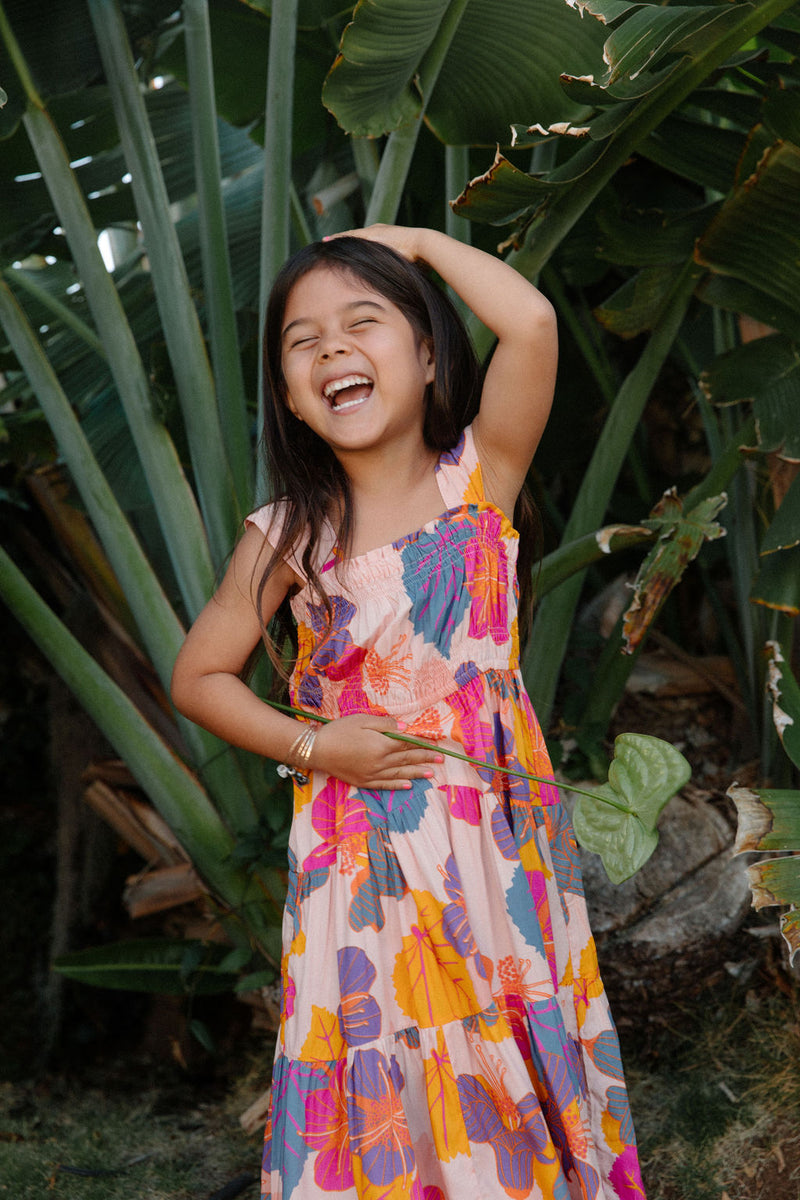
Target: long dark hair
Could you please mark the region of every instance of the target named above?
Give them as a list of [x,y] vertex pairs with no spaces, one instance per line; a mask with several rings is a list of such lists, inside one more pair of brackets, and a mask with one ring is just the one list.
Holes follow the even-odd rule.
[[[288,297],[298,281],[315,268],[324,267],[353,276],[400,309],[419,338],[434,348],[435,376],[425,391],[423,433],[426,446],[439,453],[452,449],[478,410],[483,374],[459,313],[422,264],[412,263],[381,243],[352,236],[309,244],[290,259],[276,277],[266,311],[263,357],[264,413],[262,448],[267,464],[271,500],[282,502],[284,516],[281,531],[259,582],[256,597],[259,613],[264,589],[272,573],[307,532],[308,537],[300,560],[304,575],[331,617],[330,600],[316,570],[315,553],[325,523],[336,515],[335,532],[340,556],[348,556],[353,530],[352,500],[348,477],[328,444],[289,410],[282,368],[282,330]],[[521,633],[530,607],[533,540],[532,501],[521,496],[514,514],[520,536]],[[275,644],[282,645],[288,636],[294,645],[293,622],[286,602],[276,613],[274,639],[266,645],[277,666]]]

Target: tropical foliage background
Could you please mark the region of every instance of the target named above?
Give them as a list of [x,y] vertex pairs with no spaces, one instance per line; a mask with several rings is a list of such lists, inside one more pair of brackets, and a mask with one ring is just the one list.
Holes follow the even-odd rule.
[[[290,798],[270,766],[226,747],[171,712],[165,688],[184,629],[208,598],[245,515],[265,493],[257,457],[260,317],[274,272],[292,249],[327,233],[379,220],[431,225],[501,253],[546,290],[559,310],[563,350],[555,413],[531,473],[546,540],[525,677],[557,761],[570,746],[569,770],[605,777],[607,727],[650,632],[657,627],[686,653],[729,657],[747,716],[739,752],[760,759],[761,787],[737,789],[744,848],[780,852],[750,869],[756,904],[800,905],[800,839],[800,717],[795,628],[800,605],[800,232],[800,15],[788,0],[663,5],[612,0],[364,0],[356,6],[323,0],[59,0],[0,0],[0,184],[1,540],[0,595],[91,715],[148,800],[136,799],[112,769],[92,782],[87,797],[149,863],[127,901],[138,912],[204,895],[224,941],[152,942],[75,957],[63,968],[92,981],[148,980],[158,988],[253,986],[273,978]],[[622,572],[636,578],[610,637],[592,636],[578,614]],[[800,915],[789,906],[782,925],[791,948],[800,946]],[[486,330],[471,328],[481,354],[492,352]],[[69,628],[77,599],[92,616]]]

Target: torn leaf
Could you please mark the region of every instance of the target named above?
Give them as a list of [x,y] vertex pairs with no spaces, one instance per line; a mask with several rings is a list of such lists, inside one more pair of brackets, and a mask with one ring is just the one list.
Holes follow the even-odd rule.
[[673,488],[666,492],[643,524],[655,531],[659,539],[642,564],[633,585],[634,597],[624,616],[623,635],[625,643],[623,651],[631,655],[638,647],[670,593],[682,576],[687,566],[697,555],[704,542],[724,536],[725,530],[713,519],[728,501],[725,493],[706,499],[685,515],[677,491]]

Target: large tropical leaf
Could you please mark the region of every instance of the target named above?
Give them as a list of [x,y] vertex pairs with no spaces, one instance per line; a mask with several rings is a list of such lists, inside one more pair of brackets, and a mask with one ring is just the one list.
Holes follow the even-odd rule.
[[[340,53],[325,84],[323,98],[345,130],[359,136],[377,136],[413,122],[424,110],[426,121],[441,140],[451,145],[509,143],[511,123],[536,116],[549,122],[577,117],[582,108],[567,99],[559,85],[559,74],[596,53],[602,39],[598,28],[550,0],[379,0],[359,4],[341,42]],[[448,41],[438,62],[437,44],[446,30]]]
[[588,63],[568,91],[596,110],[576,128],[539,121],[528,128],[532,140],[556,138],[564,145],[562,157],[548,174],[526,174],[500,154],[488,172],[472,182],[457,202],[456,210],[473,220],[501,221],[504,206],[507,220],[522,218],[529,243],[525,270],[541,268],[557,244],[615,172],[666,118],[741,46],[790,6],[785,0],[767,0],[756,4],[742,3],[723,8],[713,5],[687,7],[614,4],[601,2],[582,5],[582,10],[613,27],[603,49],[603,62]]

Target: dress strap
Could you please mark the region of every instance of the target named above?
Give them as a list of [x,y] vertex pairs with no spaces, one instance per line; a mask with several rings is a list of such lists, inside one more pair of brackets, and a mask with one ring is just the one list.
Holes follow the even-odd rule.
[[442,454],[437,465],[437,484],[448,509],[459,507],[463,505],[483,502],[485,498],[481,469],[477,454],[471,425],[465,428],[456,446]]
[[[266,504],[245,517],[245,526],[256,526],[273,549],[277,547],[283,532],[287,517],[287,506],[284,500]],[[301,561],[308,539],[308,533],[304,532],[285,556],[285,560],[296,574],[301,578],[306,578]]]

